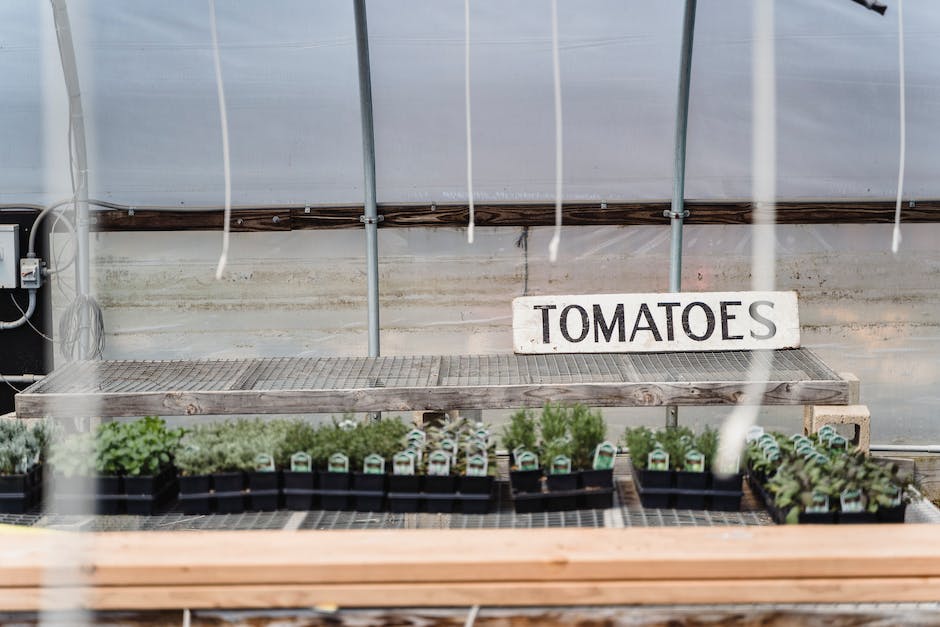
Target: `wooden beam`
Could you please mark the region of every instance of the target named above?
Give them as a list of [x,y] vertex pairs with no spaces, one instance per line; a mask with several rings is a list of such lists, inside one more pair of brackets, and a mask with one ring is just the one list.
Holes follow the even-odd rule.
[[[318,206],[240,207],[233,210],[232,229],[242,231],[361,228],[362,206],[358,205]],[[222,227],[222,210],[218,208],[179,209],[171,207],[136,208],[124,207],[108,203],[106,209],[96,212],[95,229],[101,231],[139,231],[216,230]],[[778,224],[805,224],[890,223],[894,221],[895,201],[849,200],[778,201],[776,207]],[[662,212],[670,205],[665,201],[611,202],[604,203],[572,201],[564,204],[564,223],[571,226],[632,225],[669,225]],[[379,205],[380,228],[425,227],[465,227],[469,218],[469,206],[461,203],[429,203],[415,204],[387,203]],[[514,227],[531,226],[549,226],[554,224],[554,203],[475,203],[475,221],[478,226]],[[738,225],[752,224],[754,207],[752,201],[711,201],[690,200],[685,203],[691,213],[685,222],[691,225],[725,224]],[[940,222],[940,200],[922,200],[902,207],[902,223]]]
[[[898,602],[933,601],[940,597],[940,547],[932,525],[863,525],[843,526],[605,529],[329,531],[127,532],[77,534],[62,532],[13,536],[0,532],[0,606],[7,610],[36,611],[44,596],[54,609],[81,606],[104,610],[119,609],[289,607],[329,604],[366,607],[401,607],[471,605],[535,605]],[[65,546],[83,557],[75,564],[64,563]]]
[[840,578],[656,581],[602,581],[508,582],[496,583],[472,582],[408,584],[380,583],[371,584],[255,585],[116,586],[71,588],[0,588],[0,607],[7,611],[67,610],[81,608],[104,611],[117,610],[291,608],[321,605],[364,608],[486,606],[671,605],[703,604],[932,602],[940,597],[940,578]]

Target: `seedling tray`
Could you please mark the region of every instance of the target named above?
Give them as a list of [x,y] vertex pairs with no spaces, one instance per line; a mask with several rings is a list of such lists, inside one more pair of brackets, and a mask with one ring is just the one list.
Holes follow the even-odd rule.
[[[798,524],[863,524],[886,523],[903,523],[906,511],[906,503],[902,503],[897,507],[881,509],[874,513],[868,512],[853,512],[845,513],[838,511],[832,511],[824,513],[812,513],[800,512],[798,519]],[[753,490],[762,500],[772,520],[777,524],[787,524],[786,520],[787,512],[775,506],[771,496],[754,476],[749,475],[748,480]]]
[[743,494],[741,473],[721,479],[710,473],[693,473],[670,471],[658,471],[638,470],[631,464],[631,475],[641,503],[645,508],[658,509],[667,508],[718,511],[740,511]]
[[531,513],[561,511],[569,511],[579,509],[607,508],[613,504],[613,488],[590,488],[570,490],[543,492],[512,492],[514,508],[516,513]]

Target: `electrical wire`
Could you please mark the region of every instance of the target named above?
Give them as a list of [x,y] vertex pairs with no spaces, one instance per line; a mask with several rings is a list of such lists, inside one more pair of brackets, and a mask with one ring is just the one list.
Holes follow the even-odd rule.
[[555,227],[553,236],[549,244],[549,254],[550,262],[554,263],[557,259],[560,242],[562,219],[562,179],[563,173],[562,148],[563,144],[562,131],[562,109],[559,48],[557,0],[551,0],[551,7],[553,79],[555,114]]
[[896,255],[899,251],[899,246],[902,238],[900,229],[901,209],[905,168],[906,148],[906,117],[905,84],[904,30],[903,23],[903,0],[898,0],[897,6],[898,14],[898,47],[899,81],[899,164],[894,227],[892,237],[891,252]]
[[[58,342],[53,338],[48,336],[41,331],[33,325],[28,317],[25,321],[28,326],[36,333],[41,337],[46,340],[54,344]],[[24,310],[20,307],[15,298],[14,294],[11,293],[10,296],[15,308],[24,316],[26,315]]]
[[103,316],[102,311],[95,299],[88,295],[79,294],[63,313],[60,319],[59,330],[60,352],[66,360],[71,361],[76,357],[78,347],[82,339],[82,332],[88,332],[90,354],[85,355],[85,359],[96,359],[102,356],[105,343]]
[[465,29],[465,101],[466,123],[466,154],[469,219],[467,235],[469,244],[474,242],[475,214],[473,188],[472,155],[471,97],[470,65],[471,61],[470,54],[470,0],[465,0],[464,5]]
[[221,280],[227,263],[229,248],[231,212],[231,183],[230,158],[227,113],[225,98],[217,30],[215,4],[214,0],[208,0],[209,4],[214,66],[221,125],[225,195],[222,250],[219,259],[215,276],[216,280]]

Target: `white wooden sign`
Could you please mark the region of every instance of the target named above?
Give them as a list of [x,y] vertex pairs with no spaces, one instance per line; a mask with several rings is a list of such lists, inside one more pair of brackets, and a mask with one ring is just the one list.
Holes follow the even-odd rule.
[[792,292],[703,292],[545,296],[520,297],[513,300],[514,352],[528,354],[551,353],[649,352],[740,350],[793,348],[800,345],[797,293]]

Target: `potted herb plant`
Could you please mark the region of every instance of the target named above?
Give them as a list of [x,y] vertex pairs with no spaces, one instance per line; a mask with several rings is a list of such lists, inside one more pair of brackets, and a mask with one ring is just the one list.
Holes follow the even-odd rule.
[[107,458],[106,466],[122,475],[127,514],[150,515],[164,505],[176,493],[176,474],[173,464],[173,455],[184,432],[183,428],[169,429],[165,421],[155,416],[148,416],[141,419],[124,423],[111,423],[103,428],[99,438],[98,455]]
[[45,423],[37,423],[32,427],[27,427],[24,422],[15,420],[0,420],[0,513],[20,514],[24,513],[37,504],[41,498],[41,475],[46,446],[48,439],[48,428]]
[[[502,438],[503,445],[509,450],[510,458],[510,480],[512,491],[528,493],[541,491],[541,480],[542,472],[538,465],[537,431],[538,423],[533,413],[527,409],[520,409],[512,414],[508,423],[503,427]],[[520,462],[519,455],[524,452],[530,453],[526,458],[527,463],[523,466]],[[534,468],[530,462],[534,459],[536,463]]]

